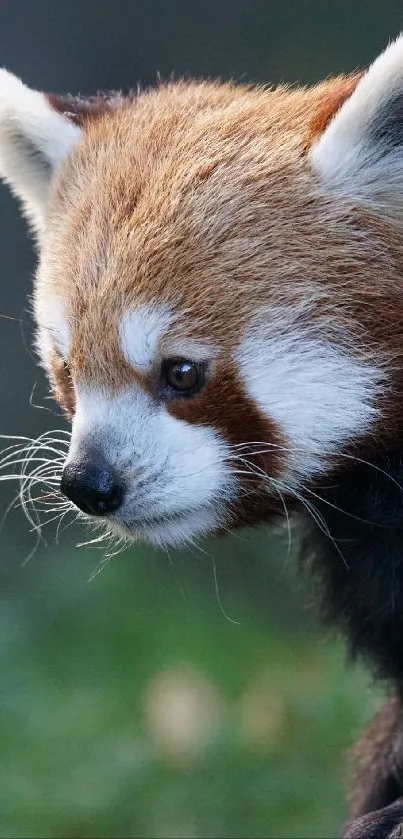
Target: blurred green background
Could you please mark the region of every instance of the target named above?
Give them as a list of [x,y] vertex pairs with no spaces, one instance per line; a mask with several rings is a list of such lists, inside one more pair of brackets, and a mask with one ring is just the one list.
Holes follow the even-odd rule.
[[[265,530],[203,545],[201,550],[163,554],[139,546],[105,563],[103,551],[74,547],[86,534],[70,527],[56,543],[53,528],[28,562],[35,540],[21,511],[11,511],[2,526],[0,574],[0,835],[4,837],[332,837],[343,819],[348,782],[346,753],[379,701],[364,670],[345,666],[343,645],[318,626],[313,586],[295,574],[297,544],[289,556],[283,536]],[[93,93],[99,88],[126,88],[172,74],[234,77],[240,80],[313,82],[331,73],[350,70],[369,62],[403,26],[401,1],[302,0],[274,2],[156,0],[57,2],[50,0],[4,0],[0,7],[0,63],[43,90]],[[35,258],[16,206],[5,188],[0,189],[0,229],[1,313],[17,320],[0,320],[1,433],[31,435],[64,425],[59,416],[34,406],[48,407],[46,386],[30,352],[31,328],[27,302]],[[5,513],[16,486],[0,482],[0,503]]]

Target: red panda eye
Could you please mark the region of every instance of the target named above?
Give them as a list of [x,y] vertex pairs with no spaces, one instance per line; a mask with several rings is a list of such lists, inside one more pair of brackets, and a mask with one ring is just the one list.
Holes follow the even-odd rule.
[[187,396],[192,395],[200,390],[204,383],[204,370],[202,365],[192,361],[184,359],[168,359],[162,362],[161,373],[163,384],[171,390],[175,391],[177,395]]

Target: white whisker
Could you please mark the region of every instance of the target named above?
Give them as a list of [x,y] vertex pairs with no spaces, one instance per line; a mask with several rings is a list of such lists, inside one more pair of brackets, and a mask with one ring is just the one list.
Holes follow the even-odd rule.
[[[10,445],[6,447],[0,455],[0,481],[19,481],[19,493],[6,510],[3,523],[12,507],[19,503],[30,524],[31,531],[37,534],[37,542],[27,561],[35,551],[38,543],[43,537],[43,527],[58,519],[63,519],[68,512],[73,510],[73,506],[63,498],[58,499],[58,488],[70,438],[70,432],[62,429],[44,432],[35,439],[20,436],[0,435],[0,440],[10,441]],[[44,490],[34,494],[34,489]]]

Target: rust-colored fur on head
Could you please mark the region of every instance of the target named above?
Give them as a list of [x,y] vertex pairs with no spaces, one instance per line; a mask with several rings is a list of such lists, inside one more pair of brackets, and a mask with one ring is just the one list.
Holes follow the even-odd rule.
[[324,86],[324,92],[318,104],[310,121],[308,135],[305,144],[305,149],[308,151],[315,141],[318,140],[344,103],[348,100],[355,89],[363,73],[357,73],[350,76],[337,78],[333,80],[329,83],[328,87]]

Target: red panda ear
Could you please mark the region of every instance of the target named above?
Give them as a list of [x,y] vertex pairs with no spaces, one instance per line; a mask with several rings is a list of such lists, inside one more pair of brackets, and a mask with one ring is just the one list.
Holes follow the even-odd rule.
[[308,151],[313,144],[317,141],[324,132],[332,120],[340,109],[353,93],[363,73],[357,73],[349,76],[340,77],[328,86],[324,95],[320,100],[308,129],[308,136],[305,145],[305,150]]
[[100,93],[94,96],[85,98],[71,95],[62,96],[51,94],[46,94],[46,98],[53,110],[65,117],[78,126],[85,128],[86,123],[90,120],[94,119],[114,110],[133,96],[123,97],[120,92],[110,92],[106,93]]
[[5,70],[0,70],[0,175],[10,186],[12,190],[22,202],[24,210],[36,232],[40,234],[44,227],[49,187],[55,172],[79,139],[81,134],[79,126],[64,113],[56,109],[44,93],[31,89],[25,85],[15,76]]
[[[62,97],[30,89],[11,73],[0,69],[0,178],[4,179],[22,202],[23,209],[36,232],[40,234],[44,228],[49,189],[54,173],[78,141],[87,121],[115,109],[125,101],[120,93],[100,94],[88,99],[70,96]],[[133,93],[128,99],[134,99]]]
[[313,143],[309,151],[310,161],[326,191],[370,206],[379,213],[396,219],[403,215],[403,35],[384,51],[361,77],[348,98],[336,111],[324,130]]

